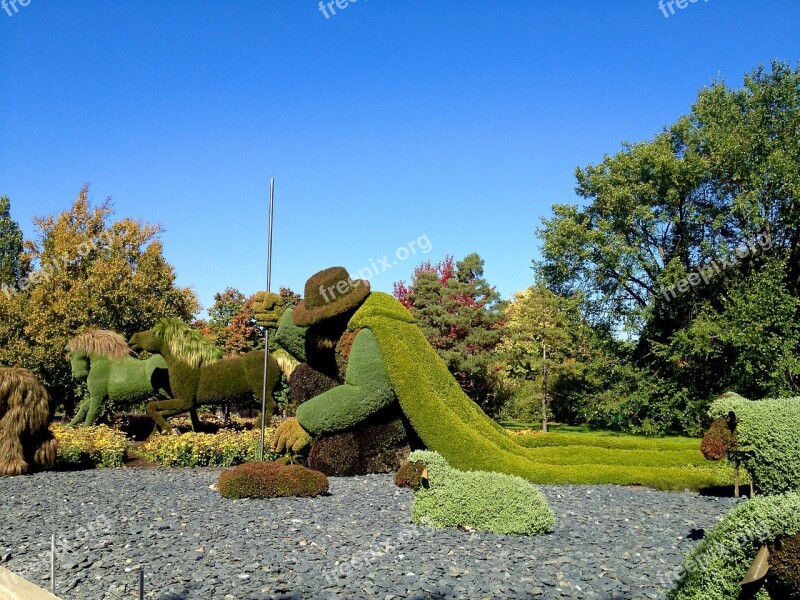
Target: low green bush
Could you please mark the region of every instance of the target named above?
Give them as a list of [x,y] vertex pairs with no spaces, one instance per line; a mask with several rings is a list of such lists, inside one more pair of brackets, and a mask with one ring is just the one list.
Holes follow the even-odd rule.
[[[169,435],[154,435],[138,450],[144,457],[163,466],[182,467],[230,466],[257,461],[260,457],[260,430],[239,431],[223,430],[216,434],[186,433],[179,436]],[[275,428],[270,427],[265,430],[265,458],[271,461],[279,456],[270,452]]]
[[735,416],[736,449],[729,453],[729,458],[741,464],[751,477],[756,493],[766,495],[800,491],[800,398],[785,398],[755,401],[751,401],[734,394],[726,394],[713,402],[710,411],[712,418],[728,417],[732,412]]
[[329,486],[325,474],[297,465],[284,465],[273,462],[258,462],[241,465],[233,469],[224,471],[220,476],[218,484],[219,491],[222,496],[230,499],[253,498],[301,497],[308,498],[326,494]]
[[[739,598],[742,593],[740,583],[762,545],[787,536],[792,536],[800,531],[800,495],[796,494],[781,495],[755,498],[737,506],[689,553],[675,574],[677,582],[668,595],[669,600],[727,600]],[[763,587],[755,597],[759,600],[787,600],[782,596],[773,596]]]
[[410,461],[424,463],[428,470],[428,484],[423,486],[416,492],[412,507],[412,518],[416,522],[439,528],[461,526],[503,534],[515,534],[534,535],[552,532],[554,516],[543,494],[522,478],[498,473],[459,471],[451,467],[443,457],[437,453],[428,451],[415,451],[409,457]]

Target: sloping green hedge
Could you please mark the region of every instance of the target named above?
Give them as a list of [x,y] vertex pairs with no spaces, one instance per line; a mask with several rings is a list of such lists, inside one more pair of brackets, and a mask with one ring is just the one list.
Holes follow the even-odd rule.
[[428,486],[424,485],[416,491],[412,507],[412,519],[416,522],[438,528],[463,526],[503,534],[537,535],[552,532],[554,516],[543,494],[523,478],[496,473],[459,471],[451,467],[440,454],[428,451],[415,451],[409,457],[409,462],[423,462],[428,470]]
[[602,465],[587,451],[586,464],[565,464],[556,466],[545,462],[546,458],[519,444],[466,396],[439,356],[430,346],[411,315],[396,299],[385,293],[373,292],[351,319],[350,329],[367,328],[374,332],[387,366],[393,387],[404,413],[422,441],[429,449],[440,453],[457,469],[501,472],[522,477],[536,483],[644,485],[661,489],[698,489],[720,485],[719,476],[706,470],[690,470],[671,467],[642,467],[622,465]]
[[751,477],[756,493],[767,495],[800,491],[800,398],[790,398],[750,401],[734,394],[725,394],[712,403],[710,413],[713,418],[728,416],[732,411],[736,418],[735,432],[737,449],[729,453],[729,458],[739,462]]
[[[780,496],[758,497],[736,507],[689,553],[681,565],[675,586],[668,595],[669,600],[727,600],[739,598],[742,591],[740,583],[762,545],[784,536],[790,536],[800,531],[800,494],[788,494]],[[755,598],[764,600],[772,598],[765,589],[761,589]],[[776,597],[771,600],[786,600]]]

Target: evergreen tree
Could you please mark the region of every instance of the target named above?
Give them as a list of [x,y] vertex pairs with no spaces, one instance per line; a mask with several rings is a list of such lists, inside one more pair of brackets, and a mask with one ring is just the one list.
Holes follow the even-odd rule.
[[443,359],[466,393],[489,414],[495,414],[502,400],[497,380],[495,352],[502,336],[502,303],[494,287],[490,286],[484,277],[484,261],[474,252],[455,264],[451,256],[434,265],[427,261],[415,270],[410,286],[402,282],[395,283],[395,296],[411,311],[430,344]]
[[14,288],[24,275],[22,263],[23,239],[22,232],[18,224],[10,217],[10,199],[4,195],[0,200],[0,286],[4,285]]

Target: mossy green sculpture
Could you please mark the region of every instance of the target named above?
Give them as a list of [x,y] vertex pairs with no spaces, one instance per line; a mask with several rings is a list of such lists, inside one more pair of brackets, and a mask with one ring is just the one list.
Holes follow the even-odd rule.
[[751,401],[731,392],[721,396],[711,404],[710,415],[716,419],[704,438],[703,445],[707,458],[719,458],[724,455],[742,466],[750,476],[755,490],[760,496],[800,491],[800,398],[785,398]]
[[52,409],[52,404],[49,392],[29,370],[17,368],[0,368],[0,476],[13,476],[25,474],[34,469],[46,469],[55,465],[58,443],[48,428]]
[[[537,460],[537,449],[521,446],[466,396],[442,360],[429,344],[410,313],[391,295],[374,291],[361,300],[362,295],[336,294],[328,305],[316,305],[325,300],[317,289],[326,290],[331,299],[331,273],[347,282],[346,272],[341,269],[325,270],[327,280],[315,275],[306,285],[306,295],[312,294],[315,306],[297,306],[302,312],[307,339],[318,328],[344,316],[349,317],[346,328],[357,333],[349,351],[344,384],[303,403],[298,409],[296,420],[291,419],[277,429],[275,439],[278,446],[285,432],[295,436],[297,423],[315,437],[329,435],[356,426],[392,403],[398,403],[410,428],[424,446],[439,453],[456,469],[500,472],[520,476],[532,482],[639,485],[668,489],[678,481],[682,490],[687,480],[697,489],[716,485],[715,476],[706,472],[688,474],[685,470],[674,468],[642,467],[631,468],[621,465],[546,464]],[[350,289],[358,290],[361,286],[354,283]],[[338,313],[330,306],[337,302]]]
[[789,547],[786,552],[770,554],[770,567],[764,580],[751,584],[749,589],[743,590],[741,582],[763,545],[768,544],[773,547],[782,540],[790,539],[800,531],[800,495],[792,494],[755,498],[736,507],[689,553],[677,571],[673,575],[676,582],[668,597],[672,600],[726,600],[740,598],[755,598],[759,600],[787,600],[800,591],[784,573],[797,563],[798,555]]
[[82,333],[71,340],[67,346],[73,378],[80,381],[85,380],[90,395],[80,403],[79,409],[69,426],[74,427],[81,423],[90,426],[96,424],[97,420],[113,408],[118,409],[128,409],[147,400],[170,398],[171,394],[167,363],[161,355],[155,355],[145,360],[139,360],[133,357],[129,345],[122,336],[112,331],[94,329]]
[[[202,405],[227,405],[245,406],[261,400],[264,368],[264,351],[254,351],[235,357],[222,359],[222,352],[200,334],[181,321],[174,319],[161,320],[152,330],[135,334],[129,342],[136,351],[146,351],[163,356],[169,368],[171,388],[175,399],[152,402],[147,405],[147,411],[162,431],[172,433],[172,428],[165,418],[193,410]],[[267,370],[267,396],[266,400],[267,416],[271,416],[277,406],[271,394],[280,380],[281,370],[275,358],[270,355]]]
[[414,451],[409,457],[409,462],[422,462],[427,469],[427,480],[416,491],[411,512],[413,521],[438,528],[449,527],[468,527],[500,534],[538,535],[551,532],[554,524],[554,515],[542,493],[523,478],[498,473],[475,471],[460,471],[453,468],[438,453],[427,451]]

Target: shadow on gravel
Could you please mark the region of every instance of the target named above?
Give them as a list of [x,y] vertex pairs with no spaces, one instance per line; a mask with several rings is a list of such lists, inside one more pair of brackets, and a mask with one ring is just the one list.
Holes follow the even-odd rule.
[[[717,486],[701,489],[699,493],[702,496],[729,497],[734,497],[734,488],[733,484],[728,486]],[[740,486],[740,496],[750,496],[752,492],[751,493],[749,485]]]

